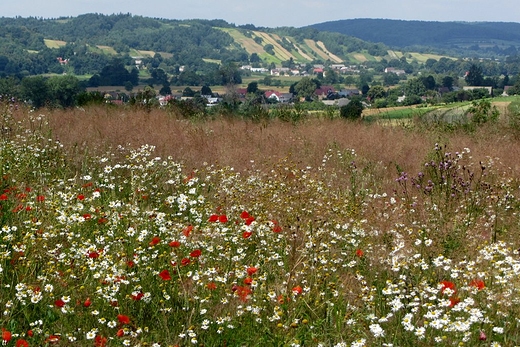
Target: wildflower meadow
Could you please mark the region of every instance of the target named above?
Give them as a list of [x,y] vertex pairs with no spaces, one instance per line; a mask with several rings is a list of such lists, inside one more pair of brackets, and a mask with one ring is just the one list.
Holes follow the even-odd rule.
[[[306,125],[288,124],[286,139],[270,137],[265,141],[282,142],[293,135],[303,158],[312,152],[313,162],[282,155],[261,163],[257,154],[235,167],[217,162],[188,162],[156,148],[159,142],[134,145],[123,142],[105,147],[67,141],[51,125],[53,116],[20,107],[13,100],[2,103],[0,162],[0,322],[2,344],[6,346],[492,346],[520,346],[520,230],[520,173],[494,156],[476,155],[471,147],[454,148],[448,133],[426,142],[429,151],[414,162],[378,161],[368,155],[366,146],[348,147],[330,138],[323,150],[313,149],[297,131]],[[251,132],[241,132],[250,142],[255,133],[270,131],[269,125],[249,125]],[[383,136],[399,130],[374,124],[366,126]],[[190,136],[211,136],[200,128],[190,128]],[[473,142],[486,149],[484,135]],[[420,130],[404,129],[402,139]],[[182,120],[172,119],[184,127],[191,126]],[[388,142],[379,148],[393,147]]]

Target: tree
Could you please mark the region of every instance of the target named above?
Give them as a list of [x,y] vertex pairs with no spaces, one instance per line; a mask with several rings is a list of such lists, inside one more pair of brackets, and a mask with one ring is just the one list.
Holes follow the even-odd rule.
[[356,97],[352,98],[348,104],[340,108],[340,116],[344,118],[349,120],[353,120],[360,119],[363,111],[363,105],[360,98]]
[[472,64],[469,70],[466,74],[465,78],[466,82],[469,86],[482,86],[484,80],[482,72],[482,68],[478,65]]
[[258,82],[254,81],[252,82],[250,82],[247,87],[247,93],[257,93],[259,89],[258,88]]
[[404,87],[404,94],[407,96],[411,96],[413,95],[418,96],[422,96],[426,93],[426,88],[422,82],[422,81],[417,78],[413,78],[406,83]]
[[449,89],[451,91],[453,87],[453,83],[454,81],[453,77],[449,76],[444,76],[442,80],[442,86]]
[[126,81],[124,86],[126,91],[131,92],[133,90],[134,86],[130,81]]
[[383,84],[386,86],[390,86],[398,84],[400,80],[398,75],[394,73],[390,72],[388,73],[384,73],[383,78]]
[[235,64],[231,63],[230,63],[220,67],[219,72],[219,73],[221,77],[221,85],[233,85],[242,83],[242,78],[239,70]]
[[31,102],[33,107],[38,108],[45,106],[49,102],[50,96],[49,90],[46,79],[40,75],[35,77],[27,77],[22,80],[21,85],[22,95],[27,101]]
[[372,101],[379,98],[383,98],[386,97],[386,93],[385,89],[381,86],[380,86],[374,85],[376,86],[372,86],[367,93],[367,97]]
[[436,82],[433,76],[431,75],[428,76],[422,79],[422,82],[427,90],[434,90],[436,85]]
[[305,98],[305,100],[310,100],[312,99],[317,88],[317,85],[315,81],[308,77],[303,77],[294,87],[294,89],[296,93],[299,97]]
[[249,59],[250,62],[253,63],[259,63],[261,60],[257,53],[252,53]]
[[264,47],[264,51],[269,54],[274,55],[275,55],[274,48],[275,47],[271,44],[266,44]]
[[206,85],[202,86],[200,93],[202,95],[212,95],[212,91],[210,87]]
[[79,84],[79,80],[75,76],[69,75],[63,76],[55,76],[50,78],[47,82],[49,93],[51,98],[51,102],[55,103],[64,108],[71,107],[75,105],[76,96],[78,95],[81,90]]
[[160,90],[159,89],[159,94],[164,96],[172,94],[171,88],[169,84],[168,82],[168,84],[164,84]]
[[192,97],[196,94],[195,93],[190,87],[186,87],[183,91],[182,95],[185,97]]

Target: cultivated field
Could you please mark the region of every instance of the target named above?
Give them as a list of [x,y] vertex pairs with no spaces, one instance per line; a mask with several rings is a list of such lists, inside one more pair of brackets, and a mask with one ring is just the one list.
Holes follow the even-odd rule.
[[31,110],[6,101],[1,107],[0,160],[0,302],[3,345],[14,346],[511,346],[519,345],[520,281],[519,235],[520,231],[520,144],[516,108],[508,107],[498,123],[486,124],[471,131],[415,124],[404,127],[308,117],[297,123],[268,120],[260,122],[217,115],[204,120],[186,119],[175,109],[145,111],[131,108],[99,107],[65,110]]

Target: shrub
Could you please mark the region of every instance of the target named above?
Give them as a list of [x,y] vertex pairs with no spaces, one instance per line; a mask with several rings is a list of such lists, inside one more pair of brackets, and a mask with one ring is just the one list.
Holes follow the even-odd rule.
[[341,117],[348,119],[353,120],[361,118],[362,113],[363,109],[363,106],[360,99],[358,98],[354,98],[346,105],[341,107],[340,109],[340,113]]

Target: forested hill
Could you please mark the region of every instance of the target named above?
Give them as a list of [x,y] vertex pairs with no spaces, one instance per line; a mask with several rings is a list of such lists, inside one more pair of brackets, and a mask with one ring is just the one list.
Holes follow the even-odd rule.
[[323,31],[335,32],[353,36],[367,41],[383,43],[394,48],[429,47],[436,49],[443,49],[461,52],[470,51],[492,52],[499,55],[507,55],[516,54],[520,44],[520,23],[490,22],[449,22],[413,21],[382,19],[348,19],[315,24],[310,27]]
[[[91,74],[100,71],[112,56],[127,57],[126,65],[131,57],[154,57],[157,53],[171,66],[187,66],[199,71],[209,62],[219,64],[233,63],[240,64],[256,64],[264,67],[281,66],[283,62],[308,63],[359,63],[363,61],[381,59],[389,54],[387,47],[337,33],[323,32],[310,28],[257,28],[252,25],[238,26],[219,20],[175,20],[145,17],[128,14],[86,14],[75,17],[49,19],[37,18],[0,18],[0,74],[18,74],[27,75],[67,72],[79,74]],[[67,69],[57,61],[57,56],[67,61]]]

